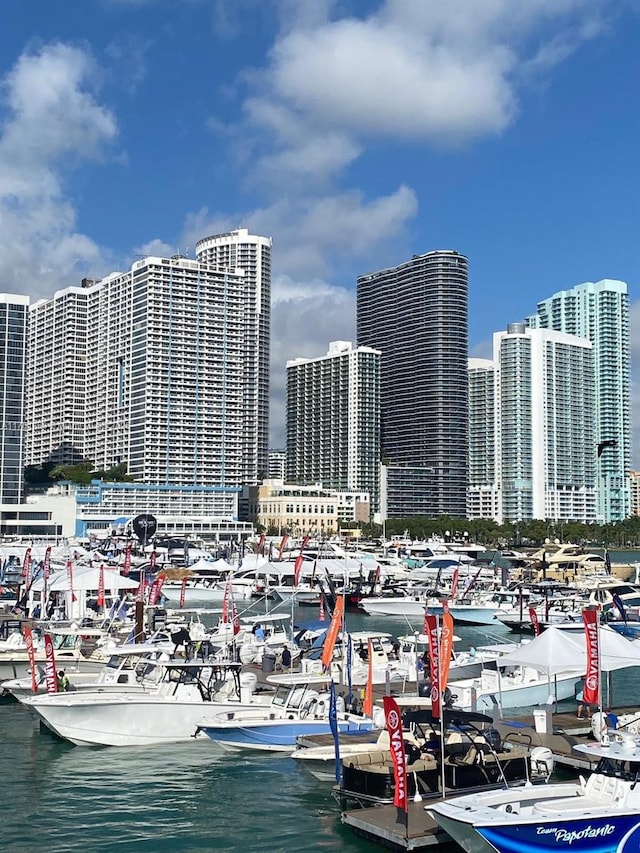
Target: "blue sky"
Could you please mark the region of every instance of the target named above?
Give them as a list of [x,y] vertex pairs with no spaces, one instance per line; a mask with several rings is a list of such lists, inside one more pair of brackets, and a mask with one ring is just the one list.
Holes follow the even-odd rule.
[[470,257],[470,354],[487,355],[491,334],[534,311],[537,301],[574,284],[609,277],[628,281],[632,303],[634,367],[640,353],[639,259],[640,200],[638,82],[640,78],[640,2],[634,0],[220,0],[4,0],[0,7],[0,290],[43,297],[88,275],[126,268],[138,255],[181,251],[192,254],[196,239],[238,225],[273,237],[273,443],[282,443],[284,367],[287,358],[323,355],[330,340],[355,338],[355,276],[433,249],[454,248]]

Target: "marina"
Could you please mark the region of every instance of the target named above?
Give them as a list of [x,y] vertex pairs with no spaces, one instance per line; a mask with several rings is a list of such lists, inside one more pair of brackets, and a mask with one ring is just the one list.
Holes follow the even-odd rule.
[[[77,824],[84,796],[94,792],[77,830],[73,827],[70,839],[52,834],[46,850],[80,850],[87,831],[98,834],[94,849],[112,853],[114,839],[139,838],[149,851],[251,850],[290,851],[295,849],[361,851],[379,847],[407,850],[441,847],[452,842],[424,807],[440,794],[429,773],[437,774],[437,763],[423,762],[426,775],[418,777],[418,764],[408,766],[411,797],[405,817],[390,803],[367,808],[339,807],[329,759],[320,780],[291,757],[292,742],[284,751],[256,752],[239,743],[228,753],[208,737],[193,738],[200,724],[215,720],[208,690],[224,681],[219,667],[235,641],[237,657],[234,681],[238,687],[267,692],[260,699],[267,708],[273,686],[303,677],[292,674],[301,665],[310,669],[307,679],[318,679],[314,647],[322,633],[322,622],[309,621],[309,608],[290,600],[239,599],[238,628],[222,619],[222,611],[193,606],[166,610],[158,605],[149,609],[149,623],[168,646],[145,647],[154,664],[138,680],[134,664],[121,684],[117,666],[94,700],[106,722],[109,707],[121,707],[122,719],[109,722],[109,731],[126,733],[130,718],[136,732],[155,701],[154,692],[167,672],[166,710],[147,722],[148,735],[123,739],[121,748],[95,749],[73,746],[39,726],[20,703],[4,700],[0,705],[4,755],[16,776],[9,798],[31,796],[35,779],[38,802],[62,767],[75,768],[74,783],[66,782],[77,802],[53,800]],[[364,652],[372,641],[374,719],[379,724],[382,698],[390,692],[406,707],[428,705],[414,677],[423,678],[419,666],[407,666],[424,654],[427,637],[421,634],[422,618],[386,616],[379,618],[351,609],[344,614],[344,628],[353,639],[353,692],[360,705],[366,687],[368,664]],[[593,741],[591,719],[577,719],[573,687],[569,698],[553,707],[543,704],[527,710],[503,706],[500,720],[493,705],[477,709],[495,717],[491,724],[514,752],[510,760],[536,749],[551,753],[557,772],[570,777],[591,772],[594,763],[573,748],[577,743]],[[455,647],[450,666],[471,667],[478,685],[481,669],[491,670],[507,650],[515,673],[533,640],[524,643],[497,620],[490,626],[455,625]],[[343,765],[359,753],[377,749],[383,757],[388,743],[375,729],[341,737]],[[82,682],[88,675],[73,685],[75,692],[47,697],[41,679],[37,702],[62,708],[92,706],[91,685]],[[629,686],[640,682],[634,669],[607,673],[620,719],[635,709],[622,703],[635,695]],[[28,827],[19,827],[9,815],[7,851],[23,853],[31,834],[44,831],[37,817]],[[332,752],[332,734],[315,735],[308,716],[298,742],[304,748],[320,746]],[[331,671],[334,678],[346,678],[346,648],[339,636]],[[174,691],[191,716],[177,734],[170,730],[172,707],[185,719],[173,697]],[[315,709],[328,704],[325,676],[314,686]],[[224,803],[251,810],[233,823]],[[574,654],[585,654],[576,645],[575,633],[562,644]],[[283,665],[283,647],[291,646],[293,662]],[[471,790],[479,790],[483,778],[492,779],[484,769]],[[450,780],[463,779],[463,765],[454,769]],[[228,712],[226,729],[230,732],[235,712]],[[461,794],[448,784],[447,799]],[[544,676],[547,694],[552,681],[551,671]],[[101,822],[95,813],[97,803],[103,804]],[[324,619],[324,631],[329,627],[330,610]],[[623,650],[630,641],[618,635]],[[566,658],[557,658],[558,667],[566,666]],[[118,626],[119,642],[127,628]],[[257,713],[247,705],[248,719]],[[555,628],[543,633],[553,639]],[[118,743],[111,735],[104,743]]]

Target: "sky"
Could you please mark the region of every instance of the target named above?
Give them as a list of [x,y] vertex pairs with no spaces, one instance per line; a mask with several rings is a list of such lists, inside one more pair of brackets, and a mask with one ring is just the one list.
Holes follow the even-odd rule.
[[490,357],[492,333],[535,312],[537,302],[576,284],[608,278],[626,280],[630,292],[635,466],[640,469],[640,308],[639,291],[640,171],[639,162],[640,0],[63,0],[1,0],[0,21],[0,291],[43,298],[82,279],[124,269],[144,254],[193,254],[197,239],[239,227],[273,238],[271,446],[284,447],[285,363],[290,358],[322,356],[331,340],[355,340],[355,282],[358,275],[407,261],[413,254],[453,248],[469,257],[469,355]]

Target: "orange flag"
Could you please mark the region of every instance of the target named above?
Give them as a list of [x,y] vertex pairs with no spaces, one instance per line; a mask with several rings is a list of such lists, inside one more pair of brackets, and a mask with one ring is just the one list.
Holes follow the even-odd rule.
[[338,634],[341,627],[344,610],[344,595],[337,598],[329,627],[324,642],[322,656],[322,661],[323,667],[328,668],[331,662]]
[[443,602],[443,613],[441,627],[440,666],[440,686],[442,692],[446,689],[453,648],[454,622],[446,602]]

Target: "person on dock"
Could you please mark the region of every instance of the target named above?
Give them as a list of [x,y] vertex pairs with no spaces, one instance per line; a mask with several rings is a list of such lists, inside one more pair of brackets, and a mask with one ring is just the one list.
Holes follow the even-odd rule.
[[57,678],[58,692],[67,692],[69,689],[70,683],[68,678],[64,670],[59,670]]
[[288,645],[285,645],[282,651],[281,658],[282,665],[283,669],[287,669],[291,667],[292,659],[291,651],[289,649]]

